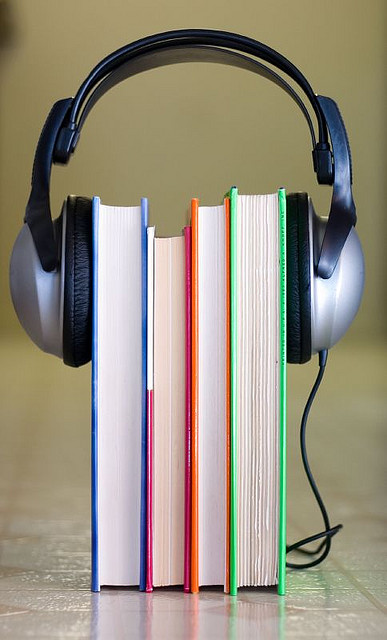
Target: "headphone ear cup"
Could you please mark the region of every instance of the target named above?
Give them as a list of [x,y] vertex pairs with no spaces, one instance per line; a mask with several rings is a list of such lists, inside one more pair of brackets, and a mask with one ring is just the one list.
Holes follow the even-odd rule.
[[91,333],[92,297],[92,200],[88,198],[69,196],[67,200],[65,228],[64,273],[63,341],[63,359],[65,364],[75,367],[85,364],[91,360]]
[[312,353],[311,324],[311,284],[310,261],[310,244],[308,214],[308,195],[303,193],[288,194],[286,199],[287,225],[287,362],[301,364],[310,360]]

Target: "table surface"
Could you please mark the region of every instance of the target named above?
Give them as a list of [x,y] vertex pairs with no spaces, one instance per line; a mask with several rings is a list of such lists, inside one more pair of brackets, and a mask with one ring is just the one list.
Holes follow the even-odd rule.
[[[311,464],[334,525],[341,521],[345,526],[333,541],[331,555],[321,567],[305,571],[288,571],[286,597],[278,597],[274,590],[241,590],[235,599],[215,590],[204,590],[198,595],[184,594],[177,590],[157,590],[148,595],[133,589],[105,589],[99,594],[90,593],[90,366],[74,371],[22,340],[0,342],[2,386],[1,406],[0,497],[0,638],[92,638],[113,640],[123,638],[183,638],[188,640],[257,637],[276,640],[295,638],[387,638],[386,444],[387,388],[386,371],[387,345],[346,343],[335,348],[329,355],[327,373],[308,425],[308,447]],[[309,365],[288,368],[289,401],[288,406],[288,542],[322,529],[321,519],[302,472],[298,444],[298,420],[317,369],[316,358]]]

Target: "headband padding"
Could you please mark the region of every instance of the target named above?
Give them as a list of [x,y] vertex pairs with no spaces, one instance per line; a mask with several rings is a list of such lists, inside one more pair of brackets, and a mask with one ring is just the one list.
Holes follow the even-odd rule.
[[296,193],[287,195],[286,203],[287,217],[287,362],[292,363],[304,363],[310,360],[311,356],[311,293],[310,270],[310,249],[308,215],[308,197],[306,193]]
[[63,358],[65,363],[71,366],[78,367],[90,361],[91,357],[91,331],[92,297],[92,229],[91,223],[92,215],[92,200],[88,198],[69,196],[67,200],[65,252],[63,343]]

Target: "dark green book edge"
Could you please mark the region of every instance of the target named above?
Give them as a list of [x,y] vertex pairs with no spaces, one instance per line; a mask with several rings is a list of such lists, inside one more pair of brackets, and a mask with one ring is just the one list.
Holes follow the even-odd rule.
[[[279,471],[279,539],[278,574],[278,595],[285,595],[286,587],[286,193],[282,187],[278,192],[279,204],[280,264],[280,365],[279,378],[280,394]],[[237,420],[237,401],[236,397],[237,379],[237,363],[236,359],[237,347],[236,279],[237,260],[236,249],[237,221],[237,203],[238,191],[236,187],[232,187],[230,191],[230,309],[231,337],[230,341],[231,357],[231,424],[230,428],[231,446],[230,473],[230,595],[237,595],[237,471],[236,467],[237,455],[237,440],[236,436]]]

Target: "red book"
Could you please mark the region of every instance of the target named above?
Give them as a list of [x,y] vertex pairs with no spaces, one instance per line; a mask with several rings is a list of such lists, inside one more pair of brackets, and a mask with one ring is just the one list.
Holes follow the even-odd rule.
[[154,372],[153,360],[154,338],[154,239],[155,227],[149,227],[147,230],[147,259],[148,263],[147,268],[147,433],[147,453],[146,460],[147,498],[146,502],[147,520],[146,570],[146,592],[151,592],[153,589],[153,394]]

